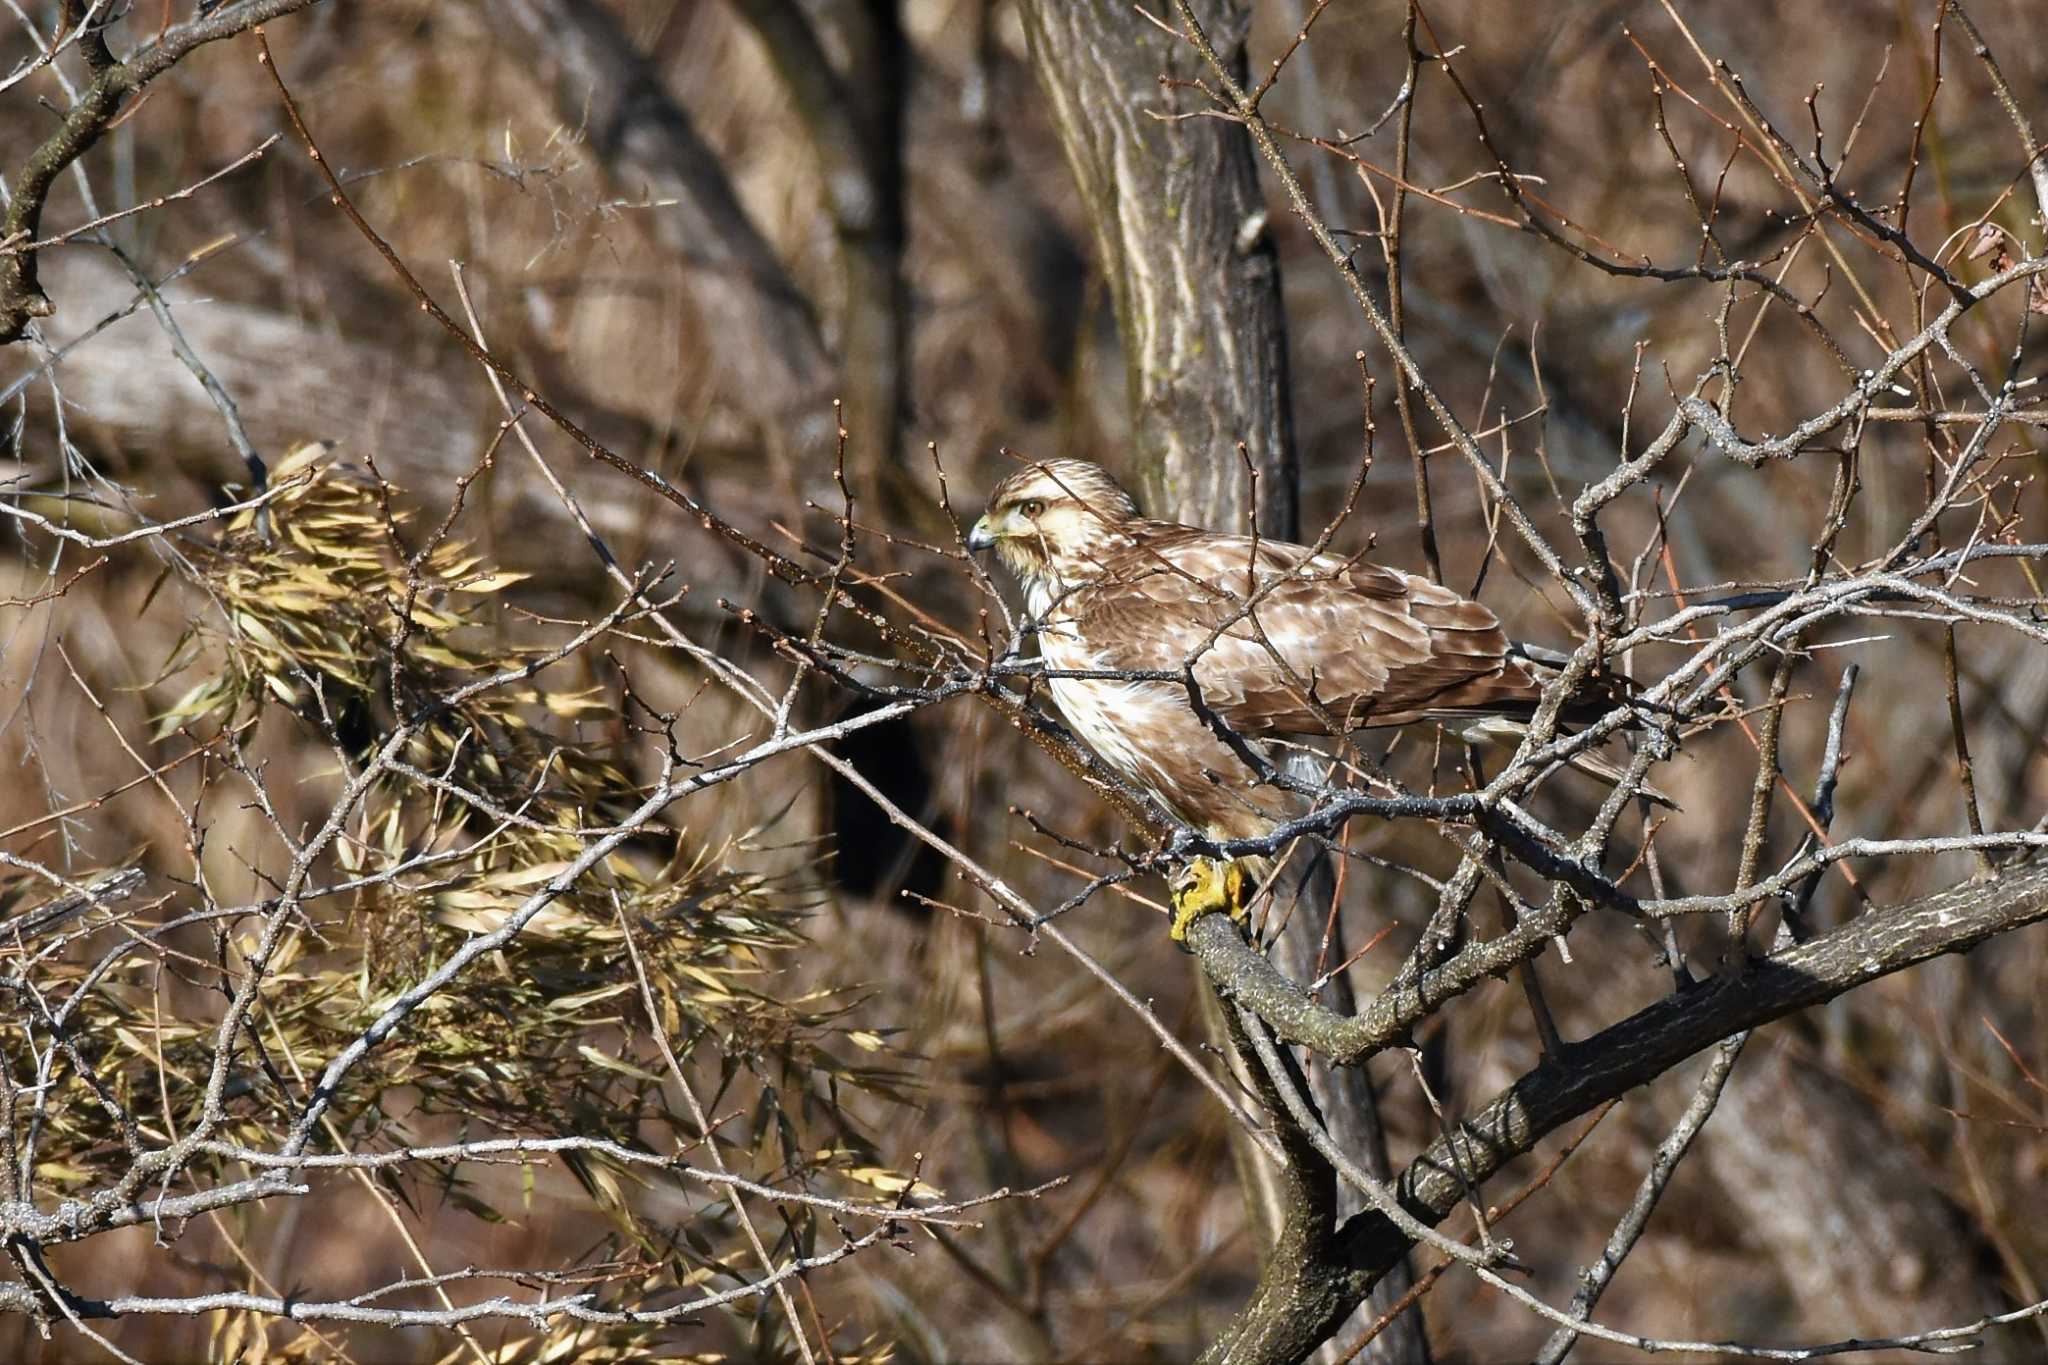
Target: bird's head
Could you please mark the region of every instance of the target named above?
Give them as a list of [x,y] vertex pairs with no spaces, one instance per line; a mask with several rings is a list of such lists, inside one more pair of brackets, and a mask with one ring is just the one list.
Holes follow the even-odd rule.
[[1004,480],[991,494],[986,512],[974,525],[966,543],[971,550],[992,550],[1025,585],[1056,580],[1070,586],[1090,580],[1105,557],[1128,540],[1123,528],[1138,517],[1137,503],[1100,466],[1080,460],[1055,460],[1029,464]]

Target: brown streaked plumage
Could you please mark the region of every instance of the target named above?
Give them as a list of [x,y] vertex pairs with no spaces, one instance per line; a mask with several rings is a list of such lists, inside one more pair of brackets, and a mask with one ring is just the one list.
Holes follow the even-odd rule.
[[[1544,679],[1511,646],[1491,610],[1427,579],[1288,543],[1253,539],[1143,518],[1133,500],[1098,465],[1056,459],[1024,467],[997,486],[968,543],[993,550],[1020,580],[1046,665],[1053,670],[1181,673],[1191,661],[1204,704],[1245,739],[1330,733],[1332,718],[1343,728],[1396,725],[1422,720],[1529,715],[1540,697]],[[1244,763],[1194,709],[1183,684],[1158,680],[1067,677],[1048,682],[1067,724],[1107,762],[1196,828],[1217,838],[1253,838],[1294,813],[1284,795],[1251,782]]]

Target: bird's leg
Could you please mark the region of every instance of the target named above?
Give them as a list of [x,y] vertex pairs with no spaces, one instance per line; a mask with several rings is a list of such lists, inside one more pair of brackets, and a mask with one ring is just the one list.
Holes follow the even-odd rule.
[[1174,942],[1183,943],[1189,929],[1199,916],[1221,911],[1240,923],[1246,919],[1254,885],[1242,860],[1221,860],[1198,856],[1192,859],[1172,876],[1169,885],[1173,916],[1169,932]]

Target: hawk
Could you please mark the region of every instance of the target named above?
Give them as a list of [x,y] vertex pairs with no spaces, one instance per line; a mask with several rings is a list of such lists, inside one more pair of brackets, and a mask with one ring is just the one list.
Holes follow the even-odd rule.
[[[1251,780],[1245,761],[1195,706],[1183,679],[1190,666],[1202,708],[1247,741],[1439,720],[1530,716],[1540,698],[1548,671],[1511,644],[1490,609],[1426,578],[1303,546],[1146,519],[1129,493],[1095,463],[1064,459],[1029,464],[1000,483],[966,541],[970,550],[992,550],[1020,582],[1056,707],[1069,726],[1102,760],[1189,825],[1216,840],[1256,838],[1301,811],[1285,792]],[[1242,909],[1244,872],[1198,860],[1175,879],[1176,940],[1198,912]]]

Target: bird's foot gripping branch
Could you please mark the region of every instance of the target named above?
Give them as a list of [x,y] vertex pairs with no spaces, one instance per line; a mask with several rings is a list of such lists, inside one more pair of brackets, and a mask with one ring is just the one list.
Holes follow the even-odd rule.
[[1251,900],[1257,884],[1245,860],[1195,857],[1172,875],[1169,886],[1173,914],[1169,934],[1173,942],[1185,945],[1188,931],[1198,917],[1221,912],[1241,924],[1247,919]]

